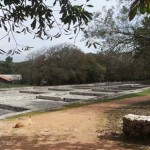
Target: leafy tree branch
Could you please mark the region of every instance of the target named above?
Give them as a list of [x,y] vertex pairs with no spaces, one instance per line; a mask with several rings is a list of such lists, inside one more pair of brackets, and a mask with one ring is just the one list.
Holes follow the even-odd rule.
[[[92,13],[88,12],[85,7],[91,7],[93,6],[87,4],[89,0],[86,0],[86,3],[82,5],[73,5],[71,1],[69,0],[53,0],[53,3],[49,1],[49,2],[45,0],[1,0],[0,5],[0,10],[2,14],[0,18],[0,26],[1,30],[2,28],[7,32],[6,36],[2,37],[1,39],[5,38],[7,36],[11,33],[11,37],[12,36],[17,48],[14,48],[13,53],[20,53],[21,49],[19,52],[18,46],[20,46],[16,41],[14,33],[30,33],[34,34],[34,38],[48,39],[52,40],[54,38],[59,38],[62,34],[62,30],[65,26],[67,32],[70,32],[70,27],[74,26],[74,30],[76,30],[83,25],[87,25],[90,19],[92,19]],[[53,12],[56,11],[52,9],[54,9],[57,4],[60,8],[59,13],[60,17],[59,19],[62,24],[62,25],[59,24],[54,16]],[[51,30],[56,26],[58,27],[58,31],[59,32],[54,35],[51,34]],[[23,25],[27,22],[31,24],[28,25]],[[29,45],[28,47],[27,45],[26,49],[30,49]],[[75,38],[76,40],[76,35]]]

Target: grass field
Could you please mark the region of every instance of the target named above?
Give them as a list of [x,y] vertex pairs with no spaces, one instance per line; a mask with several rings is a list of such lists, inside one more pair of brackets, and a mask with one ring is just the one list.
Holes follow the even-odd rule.
[[10,84],[0,83],[0,89],[3,88],[9,88],[22,87],[26,87],[31,85],[18,84]]

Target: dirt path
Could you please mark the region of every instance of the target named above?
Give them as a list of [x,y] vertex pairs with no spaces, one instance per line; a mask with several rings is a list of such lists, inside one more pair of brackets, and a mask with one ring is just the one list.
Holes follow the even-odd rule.
[[116,150],[120,150],[125,148],[119,147],[116,142],[109,140],[104,140],[97,137],[102,133],[98,132],[104,130],[107,123],[107,119],[105,115],[105,112],[112,109],[132,103],[150,100],[150,96],[145,96],[143,97],[131,98],[105,103],[99,103],[81,107],[66,110],[47,113],[39,115],[32,116],[31,121],[32,119],[32,125],[17,129],[13,128],[17,121],[17,119],[10,121],[0,121],[0,150],[17,150],[21,149],[26,150],[71,150],[75,149],[82,150]]

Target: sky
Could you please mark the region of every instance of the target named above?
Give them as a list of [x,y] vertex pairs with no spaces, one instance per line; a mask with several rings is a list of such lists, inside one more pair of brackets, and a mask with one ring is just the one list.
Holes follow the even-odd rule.
[[[51,40],[53,41],[47,40],[42,40],[38,38],[34,39],[33,40],[33,35],[27,34],[26,35],[22,34],[15,34],[15,37],[17,41],[20,45],[27,45],[35,48],[31,49],[33,50],[28,51],[24,52],[26,51],[20,52],[22,53],[18,55],[16,54],[12,56],[13,58],[13,62],[20,62],[26,60],[27,55],[30,55],[31,52],[39,50],[43,48],[44,47],[50,47],[58,44],[65,43],[70,44],[74,44],[73,41],[73,40],[68,39],[69,37],[64,35],[59,38],[55,39]],[[91,8],[89,8],[89,11],[92,12],[101,11],[102,7],[105,6],[108,8],[112,6],[117,7],[117,5],[116,0],[108,0],[110,1],[102,0],[90,0],[89,4],[91,4],[95,7]],[[77,46],[83,51],[86,53],[90,53],[89,52],[93,53],[97,52],[97,50],[93,48],[91,48],[85,47],[85,42],[80,40],[83,38],[81,37],[83,37],[81,32],[78,36],[76,41],[75,44]],[[7,51],[15,47],[15,44],[13,40],[12,39],[9,43],[8,40],[8,38],[4,38],[6,39],[0,40],[0,49]],[[0,28],[0,33],[1,31],[0,38],[4,35],[6,34],[2,28]],[[0,60],[4,60],[6,59],[7,55],[1,55],[0,53]],[[85,0],[77,0],[76,3],[79,4],[84,3]],[[59,16],[56,12],[55,17],[55,18],[59,18]],[[58,30],[54,28],[52,32],[56,32],[54,31]]]

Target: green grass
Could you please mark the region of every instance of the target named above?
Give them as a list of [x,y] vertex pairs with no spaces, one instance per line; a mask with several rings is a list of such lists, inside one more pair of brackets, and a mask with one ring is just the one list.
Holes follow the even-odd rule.
[[0,89],[3,88],[10,88],[21,87],[25,87],[30,85],[17,84],[10,84],[0,83]]
[[16,115],[8,118],[6,120],[14,119],[16,118],[28,116],[39,115],[45,113],[47,113],[57,111],[62,111],[68,109],[81,107],[86,106],[92,104],[98,103],[109,102],[118,100],[122,100],[128,98],[143,96],[150,95],[150,89],[148,89],[141,92],[128,94],[127,95],[119,96],[115,98],[105,99],[101,100],[97,100],[84,103],[80,103],[78,102],[67,105],[64,106],[64,107],[56,109],[42,111],[28,112],[30,113]]
[[137,97],[150,95],[150,89],[146,89],[148,90],[145,90],[141,92],[128,94],[126,95],[120,96],[116,98],[113,98],[117,100],[128,98]]
[[8,117],[5,119],[3,120],[12,120],[17,118],[30,116],[39,115],[51,112],[60,111],[67,110],[68,109],[80,107],[85,105],[89,105],[89,103],[85,104],[81,103],[83,104],[79,103],[71,103],[73,104],[66,105],[60,108],[53,109],[41,111],[34,111],[22,114],[20,114]]
[[49,111],[32,111],[34,112],[23,113],[25,114],[20,114],[9,117],[3,120],[12,120],[17,118],[30,116],[39,115],[47,112]]

